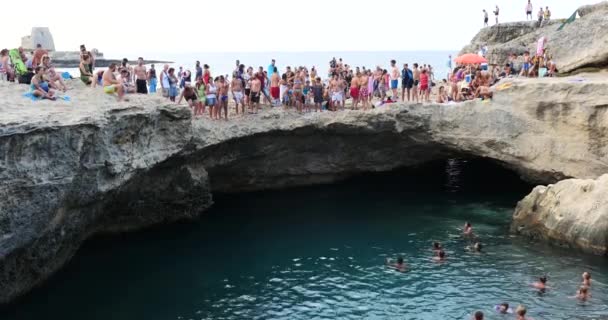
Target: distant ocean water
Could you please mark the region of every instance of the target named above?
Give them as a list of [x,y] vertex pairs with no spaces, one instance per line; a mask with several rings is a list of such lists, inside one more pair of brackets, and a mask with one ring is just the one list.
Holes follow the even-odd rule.
[[[457,51],[349,51],[335,52],[329,51],[327,52],[215,52],[162,54],[141,54],[144,58],[149,59],[171,61],[175,62],[170,66],[178,68],[182,66],[185,70],[189,70],[194,73],[196,60],[209,65],[213,76],[229,74],[234,70],[237,59],[247,67],[251,66],[257,69],[261,65],[265,71],[273,58],[280,72],[284,72],[287,66],[305,66],[309,68],[315,66],[322,77],[326,77],[329,66],[329,62],[333,57],[337,59],[342,58],[344,63],[354,68],[358,67],[374,68],[378,65],[387,70],[390,66],[390,60],[395,59],[400,70],[405,62],[411,66],[414,63],[431,65],[435,71],[435,78],[444,79],[449,71],[447,65],[450,53],[454,58]],[[106,58],[119,59],[124,58],[121,56],[107,55]],[[137,57],[130,55],[124,55],[131,60]],[[78,70],[71,69],[66,71],[74,72],[77,76]],[[163,66],[156,66],[157,70]]]

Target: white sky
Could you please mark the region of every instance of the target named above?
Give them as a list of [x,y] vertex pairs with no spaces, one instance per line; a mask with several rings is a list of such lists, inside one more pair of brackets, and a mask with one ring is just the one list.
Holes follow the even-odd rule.
[[[483,21],[482,9],[489,11],[492,25],[494,5],[499,4],[501,21],[524,20],[526,0],[352,0],[346,1],[324,0],[198,0],[164,1],[108,0],[97,1],[29,0],[24,3],[19,1],[3,1],[2,8],[3,15],[0,36],[0,48],[13,48],[19,46],[21,37],[29,34],[32,26],[48,26],[53,34],[56,49],[64,51],[78,50],[79,45],[84,43],[89,48],[97,48],[109,57],[130,53],[137,54],[220,51],[391,51],[432,50],[460,50],[479,30]],[[580,5],[601,2],[598,0],[532,0],[535,15],[540,5],[550,7],[553,18],[567,18]]]

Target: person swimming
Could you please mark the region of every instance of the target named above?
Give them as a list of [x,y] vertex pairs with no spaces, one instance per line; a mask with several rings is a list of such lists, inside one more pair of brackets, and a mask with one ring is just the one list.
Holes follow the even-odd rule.
[[503,303],[495,306],[495,309],[498,313],[503,314],[512,314],[513,312],[514,311],[510,308],[508,303]]
[[582,286],[590,287],[591,285],[591,274],[588,272],[584,272],[582,275],[583,280],[582,284],[584,285]]
[[442,248],[442,247],[440,242],[434,242],[433,245],[433,250],[436,254],[443,249]]
[[472,235],[473,232],[471,223],[467,222],[466,221],[463,230],[463,234],[469,236],[467,235]]
[[473,320],[484,320],[484,315],[482,311],[476,311],[474,315]]
[[434,260],[437,262],[441,262],[445,261],[446,255],[445,251],[441,249],[433,259]]
[[548,287],[546,286],[547,278],[546,276],[541,276],[543,277],[540,277],[538,282],[533,283],[533,286],[537,289],[538,289],[544,292],[544,290]]
[[393,259],[387,258],[386,263],[387,266],[401,272],[405,272],[405,271],[407,267],[402,256],[399,256],[397,259],[396,263],[393,263],[392,260]]
[[477,253],[481,253],[482,251],[483,245],[479,242],[475,242],[472,246],[470,245],[466,247],[465,248],[466,251],[469,251]]
[[575,297],[580,300],[583,301],[587,301],[591,296],[591,294],[590,294],[587,286],[581,286],[577,292],[576,296]]
[[516,310],[515,312],[516,314],[516,319],[519,320],[526,320],[527,318],[525,316],[527,312],[527,310],[524,306],[520,305],[519,305]]

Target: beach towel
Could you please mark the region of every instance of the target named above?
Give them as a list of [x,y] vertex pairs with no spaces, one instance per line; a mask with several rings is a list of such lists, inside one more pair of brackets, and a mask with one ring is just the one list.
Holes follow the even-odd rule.
[[561,31],[566,25],[575,21],[576,20],[576,16],[578,12],[578,10],[576,10],[568,19],[563,22],[557,30],[557,31]]
[[512,83],[508,82],[507,83],[503,83],[497,86],[496,85],[496,90],[499,91],[505,90],[511,87],[512,85]]
[[64,80],[68,80],[73,78],[72,77],[69,72],[63,72],[61,75]]
[[[39,101],[43,99],[39,97],[37,97],[32,93],[34,92],[28,92],[23,94],[23,97],[31,99],[33,101]],[[57,100],[70,101],[71,101],[71,98],[69,96],[65,95],[63,96],[57,96]]]

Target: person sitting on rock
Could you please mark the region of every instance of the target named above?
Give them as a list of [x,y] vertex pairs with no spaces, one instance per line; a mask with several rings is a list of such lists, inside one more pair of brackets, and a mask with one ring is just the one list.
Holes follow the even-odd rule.
[[31,86],[32,94],[36,97],[43,99],[56,100],[56,98],[54,95],[54,91],[49,87],[49,83],[45,77],[44,69],[40,66],[35,68],[35,74],[32,78],[31,82]]
[[55,71],[55,69],[51,63],[51,59],[48,55],[42,56],[42,62],[41,66],[42,66],[51,87],[57,90],[63,91],[67,91],[67,87],[64,82],[60,74]]
[[83,55],[83,56],[79,66],[80,72],[80,78],[84,84],[88,86],[95,87],[97,83],[97,81],[95,81],[95,76],[90,68],[90,58],[87,54]]
[[117,93],[118,95],[118,101],[123,100],[124,96],[124,89],[120,81],[118,81],[114,75],[117,67],[116,64],[112,63],[107,70],[103,73],[103,84],[104,92],[108,94],[112,94]]

